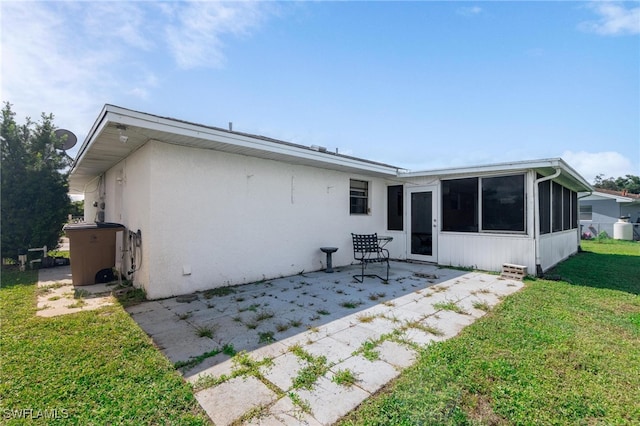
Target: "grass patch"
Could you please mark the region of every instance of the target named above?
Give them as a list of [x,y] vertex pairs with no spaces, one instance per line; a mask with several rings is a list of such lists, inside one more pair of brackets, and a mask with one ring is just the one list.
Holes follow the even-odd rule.
[[80,299],[88,297],[92,294],[91,293],[84,289],[76,288],[74,290],[73,298],[76,299]]
[[640,353],[637,349],[640,345],[640,244],[627,242],[605,243],[583,242],[584,251],[558,265],[553,272],[561,276],[562,281],[527,280],[524,289],[506,298],[489,313],[461,332],[456,338],[433,344],[422,351],[416,364],[403,372],[395,382],[342,420],[343,425],[375,425],[435,424],[442,425],[482,424],[636,424],[640,422]]
[[260,332],[259,335],[259,343],[271,343],[277,341],[274,337],[274,333],[273,331],[269,331],[267,332]]
[[238,308],[238,311],[241,312],[251,311],[252,312],[257,312],[258,307],[260,307],[260,304],[252,304],[246,307]]
[[215,332],[215,328],[210,326],[197,326],[195,330],[197,336],[203,338],[201,337],[213,338],[213,336]]
[[374,321],[377,317],[376,315],[368,314],[362,314],[357,317],[357,320],[362,323],[370,323]]
[[288,323],[279,323],[275,325],[277,333],[278,332],[284,332],[288,330],[292,326]]
[[275,317],[275,314],[274,312],[270,310],[262,310],[259,312],[255,314],[254,319],[257,323],[258,322]]
[[127,307],[136,305],[141,303],[147,300],[145,291],[141,288],[132,288],[128,291],[114,293],[114,296],[122,307]]
[[68,308],[81,308],[87,305],[87,302],[83,299],[79,299],[74,302],[74,303],[67,305]]
[[292,379],[292,384],[294,389],[304,389],[311,390],[319,377],[323,376],[328,371],[329,367],[325,356],[320,356],[316,357],[307,352],[298,344],[296,344],[289,348],[290,352],[306,362],[307,365],[298,372],[297,376]]
[[487,312],[488,312],[492,309],[491,308],[487,302],[481,301],[474,301],[472,305],[474,307],[473,308]]
[[359,301],[344,301],[346,302],[342,302],[338,305],[344,308],[350,309],[354,309],[363,304],[363,302]]
[[356,352],[362,355],[366,359],[370,361],[374,361],[380,359],[380,354],[376,349],[378,345],[377,341],[367,340],[361,345],[360,349]]
[[311,413],[311,407],[309,402],[301,398],[297,393],[293,392],[289,392],[288,396],[294,405],[298,406],[304,413]]
[[303,323],[302,324],[302,320],[298,319],[292,319],[294,320],[290,320],[289,323],[290,326],[296,328],[300,327]]
[[335,373],[332,379],[333,382],[339,385],[347,387],[353,385],[358,380],[354,372],[348,369],[338,369]]
[[[2,325],[0,336],[0,351],[2,358],[0,365],[0,407],[3,411],[30,408],[34,410],[66,410],[68,424],[163,424],[208,425],[210,420],[197,404],[189,385],[185,383],[173,366],[153,345],[149,338],[118,304],[99,309],[51,318],[36,317],[36,293],[37,271],[22,272],[2,270],[0,297],[0,321]],[[46,420],[40,419],[35,422],[43,425]]]
[[218,288],[210,289],[203,292],[203,297],[206,299],[210,299],[214,297],[220,297],[229,295],[237,293],[236,292],[236,290],[230,287],[220,287]]
[[418,321],[406,321],[402,328],[405,329],[413,328],[436,336],[440,336],[444,335],[444,332],[438,328],[429,324]]
[[377,292],[379,293],[370,293],[368,297],[369,299],[370,300],[375,301],[381,298],[382,298],[386,297],[386,293],[382,292]]
[[446,310],[454,312],[460,314],[467,314],[467,312],[462,309],[456,302],[450,301],[446,301],[448,302],[438,302],[433,304],[433,307],[438,310]]

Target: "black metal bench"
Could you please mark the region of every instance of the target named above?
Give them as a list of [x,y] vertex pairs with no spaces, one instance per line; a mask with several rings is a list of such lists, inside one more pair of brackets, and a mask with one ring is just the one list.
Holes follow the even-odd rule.
[[[380,247],[377,234],[352,234],[354,255],[354,259],[360,262],[361,266],[361,274],[353,277],[362,284],[365,276],[372,277],[376,277],[384,281],[388,281],[390,265],[389,264],[389,251]],[[378,275],[370,274],[365,275],[364,270],[369,263],[386,263],[386,278],[383,278]]]

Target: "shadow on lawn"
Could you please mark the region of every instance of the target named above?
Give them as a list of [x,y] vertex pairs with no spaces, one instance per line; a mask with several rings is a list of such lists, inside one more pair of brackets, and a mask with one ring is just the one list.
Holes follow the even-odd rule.
[[556,278],[574,285],[584,286],[621,291],[640,296],[640,246],[638,255],[605,254],[586,251],[579,253],[558,265],[544,276]]
[[0,273],[2,274],[1,287],[4,288],[11,287],[19,285],[31,285],[37,282],[38,274],[38,270],[34,270],[20,271],[18,265],[4,265]]

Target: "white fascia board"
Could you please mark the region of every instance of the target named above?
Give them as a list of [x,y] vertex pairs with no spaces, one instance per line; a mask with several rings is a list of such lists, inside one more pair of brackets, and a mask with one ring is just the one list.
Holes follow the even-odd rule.
[[74,174],[78,164],[80,164],[97,136],[101,134],[103,129],[107,125],[107,121],[105,118],[107,112],[110,105],[105,105],[102,110],[98,117],[92,126],[90,130],[82,144],[77,154],[75,159],[73,160],[72,167],[70,171],[70,175]]
[[[365,172],[387,175],[396,177],[398,169],[394,167],[362,161],[357,159],[313,150],[261,139],[237,133],[222,131],[216,129],[182,121],[165,118],[138,112],[110,105],[106,105],[101,114],[105,119],[98,120],[92,129],[91,135],[98,134],[108,122],[122,124],[126,126],[135,126],[157,131],[170,133],[182,136],[208,140],[219,143],[223,143],[240,147],[310,160],[320,163],[324,163],[359,169]],[[78,162],[83,161],[80,156]],[[101,120],[101,126],[97,125]]]
[[549,167],[554,168],[559,166],[558,158],[550,160],[542,160],[502,163],[492,164],[477,166],[468,166],[452,168],[447,168],[419,171],[403,173],[398,174],[402,177],[418,177],[437,176],[452,175],[479,174],[495,172],[521,170],[525,170],[535,168]]
[[593,201],[598,200],[614,200],[618,203],[632,203],[635,201],[640,201],[627,197],[610,194],[599,192],[596,189],[592,194],[580,199],[585,200]]
[[563,160],[559,158],[547,159],[523,161],[493,164],[488,165],[464,167],[411,172],[404,173],[400,172],[397,176],[406,178],[417,177],[429,177],[442,176],[465,175],[479,175],[491,173],[512,172],[540,169],[544,168],[557,169],[559,168],[570,176],[576,181],[587,189],[591,188],[590,184],[578,173]]

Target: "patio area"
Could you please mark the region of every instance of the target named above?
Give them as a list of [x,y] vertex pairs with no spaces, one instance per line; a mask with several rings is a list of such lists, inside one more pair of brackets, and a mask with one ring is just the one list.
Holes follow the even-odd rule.
[[[185,379],[193,384],[198,402],[217,426],[235,423],[272,425],[293,424],[327,425],[334,423],[399,374],[405,368],[413,364],[419,347],[455,336],[466,326],[482,316],[504,297],[522,288],[523,282],[483,273],[459,271],[426,264],[392,261],[388,283],[376,278],[367,278],[361,284],[352,277],[359,272],[359,265],[335,269],[333,274],[320,271],[240,286],[215,289],[181,297],[145,302],[126,309],[167,358],[178,366]],[[369,266],[370,272],[378,272],[382,265]]]

